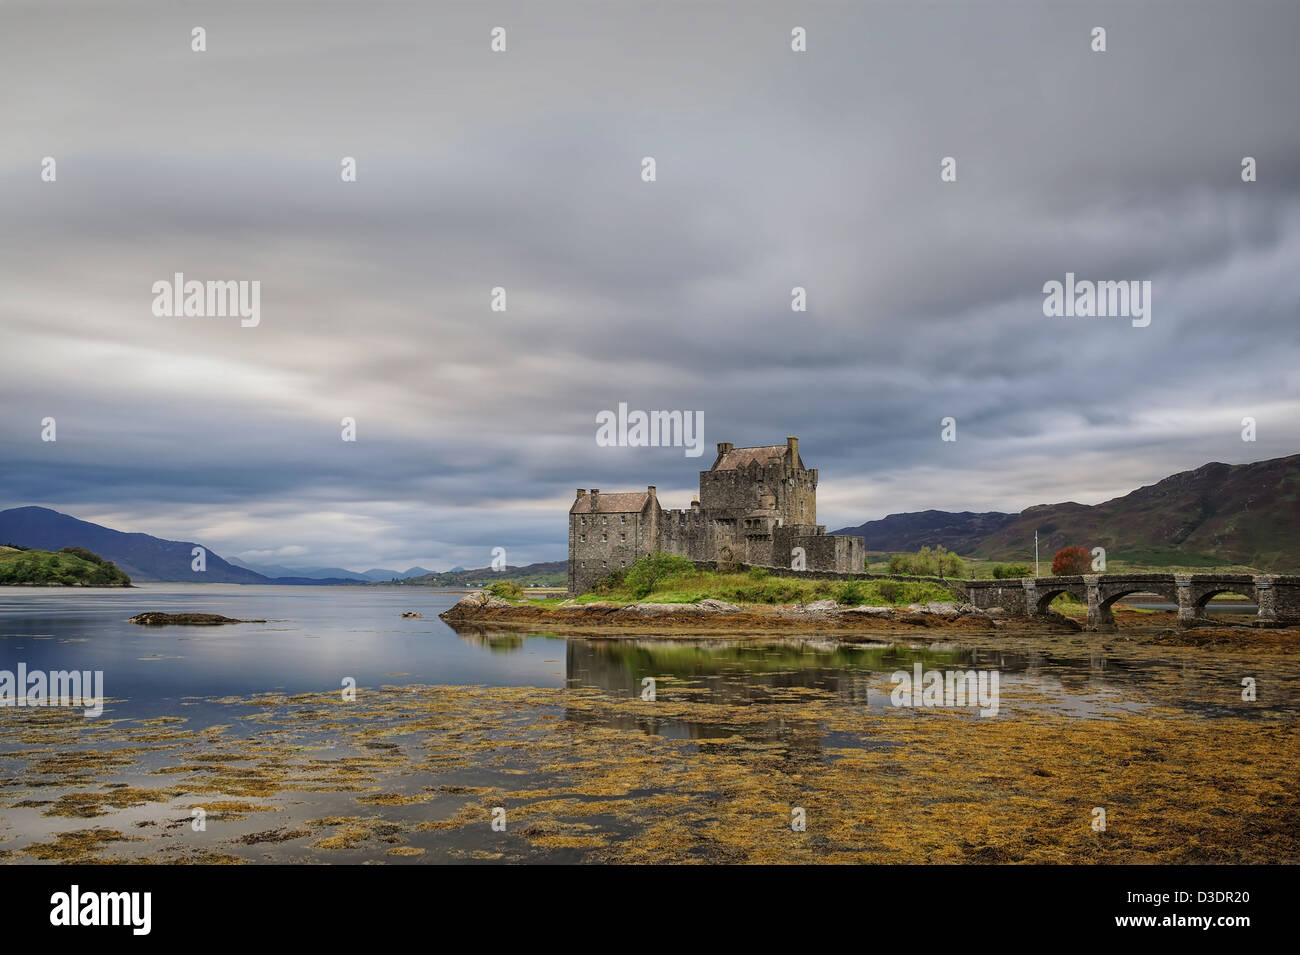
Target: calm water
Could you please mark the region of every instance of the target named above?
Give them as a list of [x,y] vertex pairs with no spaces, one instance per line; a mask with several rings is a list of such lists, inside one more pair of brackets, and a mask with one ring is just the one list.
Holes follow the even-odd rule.
[[[865,689],[874,678],[921,661],[927,667],[998,668],[1005,685],[1028,684],[1066,709],[1090,713],[1109,706],[1132,707],[1153,701],[1213,712],[1239,681],[1241,665],[1232,653],[1136,647],[1099,635],[1044,633],[1040,644],[1022,639],[1009,646],[997,636],[957,636],[915,631],[898,636],[892,646],[849,646],[827,639],[772,640],[759,644],[722,640],[595,641],[509,633],[457,634],[437,617],[464,593],[418,588],[313,587],[153,584],[132,589],[86,590],[0,588],[0,669],[14,670],[21,660],[30,670],[103,670],[108,716],[145,717],[176,714],[183,700],[189,720],[202,722],[209,707],[193,701],[274,691],[292,693],[338,689],[349,676],[361,687],[397,684],[594,687],[627,699],[640,694],[642,678],[670,676],[709,689],[718,702],[764,701],[772,688],[812,687],[864,705],[888,706],[888,697]],[[265,618],[268,622],[208,627],[141,627],[127,619],[146,610],[212,612],[240,618]],[[1300,711],[1295,672],[1277,673],[1285,692],[1271,692],[1252,712]],[[401,618],[402,611],[422,612],[423,618]]]
[[[1292,722],[1300,711],[1300,658],[1292,651],[1142,645],[1117,635],[1048,632],[1016,636],[907,630],[872,644],[847,645],[828,637],[682,640],[650,635],[630,640],[594,640],[499,632],[455,632],[437,617],[462,594],[417,588],[204,586],[177,584],[102,591],[0,588],[0,670],[101,670],[108,699],[103,717],[72,755],[136,746],[130,733],[153,717],[181,718],[186,738],[138,748],[129,762],[76,770],[59,762],[68,740],[57,737],[33,755],[31,735],[0,732],[0,853],[13,854],[90,825],[130,835],[106,847],[103,859],[175,861],[209,850],[253,861],[583,861],[585,848],[543,843],[548,830],[534,823],[500,838],[479,818],[458,828],[419,828],[473,806],[476,792],[552,791],[598,802],[606,797],[599,784],[586,794],[579,768],[558,776],[552,766],[636,765],[639,744],[705,750],[721,742],[769,774],[774,766],[821,765],[842,747],[885,748],[898,744],[885,736],[853,731],[854,717],[824,726],[807,701],[830,699],[837,711],[909,722],[926,716],[890,706],[889,674],[919,662],[927,669],[997,670],[1005,705],[995,720],[1015,720],[1049,711],[1069,719],[1119,716],[1165,706],[1200,715]],[[257,747],[286,747],[269,762],[326,759],[346,760],[399,751],[406,759],[354,792],[290,784],[266,809],[194,832],[189,825],[205,767],[173,768],[214,749],[268,771]],[[249,708],[228,698],[338,690],[345,677],[364,688],[424,683],[452,695],[451,687],[498,687],[498,691],[457,690],[463,709],[413,726],[378,709],[366,712],[348,734],[293,715],[304,707],[273,703]],[[268,622],[211,627],[139,627],[126,620],[147,610],[210,612]],[[138,797],[69,817],[53,802],[65,796],[108,801],[119,786],[147,789],[188,779],[165,804]],[[622,840],[637,838],[646,819],[588,814],[566,822]],[[341,817],[369,828],[356,846],[323,843]],[[648,775],[633,796],[667,794],[669,776]],[[655,678],[664,707],[638,702],[646,676]],[[1259,680],[1259,702],[1242,706],[1240,684],[1245,675]],[[362,800],[380,789],[414,802],[377,805]],[[193,732],[220,725],[212,740],[196,739]],[[421,856],[391,856],[394,841]],[[567,696],[543,691],[567,687],[591,691]],[[413,771],[407,768],[432,752],[439,758]],[[340,762],[338,779],[355,774]]]

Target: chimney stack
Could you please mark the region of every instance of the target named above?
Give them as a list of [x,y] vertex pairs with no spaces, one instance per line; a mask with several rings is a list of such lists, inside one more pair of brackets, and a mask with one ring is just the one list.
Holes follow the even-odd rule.
[[587,494],[587,490],[582,488],[577,488],[576,493],[576,497],[579,499],[583,498]]
[[787,436],[787,445],[790,451],[797,457],[798,451],[799,439],[795,436]]
[[719,456],[725,454],[731,451],[734,447],[733,443],[725,442],[718,442],[717,447]]

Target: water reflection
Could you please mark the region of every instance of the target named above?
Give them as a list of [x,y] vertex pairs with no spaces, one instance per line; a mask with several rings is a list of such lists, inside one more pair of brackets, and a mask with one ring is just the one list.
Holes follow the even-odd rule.
[[[621,700],[640,700],[648,678],[655,680],[656,694],[677,693],[697,702],[732,706],[763,705],[789,706],[790,715],[762,728],[703,722],[678,725],[655,715],[652,706],[643,714],[613,716],[607,726],[665,735],[707,739],[730,735],[787,737],[808,722],[798,718],[799,704],[811,694],[849,705],[892,711],[890,675],[920,663],[924,670],[999,670],[1003,695],[1017,695],[1023,707],[1047,709],[1083,717],[1141,709],[1153,705],[1173,706],[1202,715],[1254,716],[1300,712],[1295,686],[1296,660],[1244,650],[1216,650],[1105,643],[1047,632],[1026,645],[993,647],[949,641],[843,644],[831,639],[790,638],[765,640],[646,638],[642,639],[565,639],[564,668],[567,687],[595,689]],[[1275,693],[1243,712],[1239,682],[1245,669],[1257,678],[1260,672],[1273,673]],[[493,652],[521,648],[540,635],[515,638],[481,628],[459,636]]]

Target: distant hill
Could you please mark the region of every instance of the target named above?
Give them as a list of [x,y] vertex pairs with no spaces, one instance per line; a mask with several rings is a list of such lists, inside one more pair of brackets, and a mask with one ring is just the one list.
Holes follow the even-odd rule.
[[373,581],[386,581],[395,578],[406,578],[426,575],[433,572],[417,565],[398,572],[381,569],[373,569],[363,572],[361,576]]
[[466,587],[485,586],[494,582],[512,581],[524,586],[534,585],[545,586],[563,586],[567,584],[567,561],[554,561],[531,564],[517,567],[507,566],[503,571],[495,571],[489,568],[432,573],[399,581],[401,586]]
[[289,577],[327,580],[343,580],[358,582],[388,581],[393,579],[427,574],[432,572],[423,567],[415,566],[403,571],[398,571],[376,568],[361,572],[356,572],[342,568],[319,567],[315,568],[295,568],[282,565],[253,563],[229,557],[230,563],[271,578]]
[[165,540],[141,533],[125,533],[42,507],[20,507],[0,511],[0,543],[48,551],[57,551],[67,547],[83,547],[110,561],[136,582],[175,582],[313,585],[335,583],[356,583],[352,580],[284,576],[272,578],[227,561],[206,547],[206,570],[202,572],[191,570],[195,542]]
[[939,543],[962,554],[994,560],[1023,560],[1032,550],[1034,531],[1038,530],[1040,553],[1048,557],[1067,545],[1103,546],[1110,558],[1151,565],[1244,565],[1275,572],[1300,571],[1300,454],[1242,465],[1208,464],[1194,470],[1182,472],[1109,501],[1091,506],[1071,502],[1031,507],[1017,515],[928,512],[901,514],[833,533],[865,534],[869,551],[908,551]]
[[38,549],[22,549],[0,545],[0,585],[51,586],[130,587],[131,579],[111,562],[88,550],[78,547],[68,547],[56,553]]
[[272,583],[267,577],[229,563],[209,549],[206,554],[206,572],[191,571],[193,542],[171,541],[140,533],[125,533],[72,517],[44,507],[20,507],[0,511],[0,542],[54,551],[70,546],[84,547],[112,561],[135,581],[188,581],[204,583]]
[[868,550],[897,552],[914,551],[925,545],[933,547],[941,544],[949,550],[962,554],[972,554],[985,539],[1015,522],[1018,515],[999,512],[949,512],[928,510],[895,514],[851,528],[845,528],[832,533],[865,537]]

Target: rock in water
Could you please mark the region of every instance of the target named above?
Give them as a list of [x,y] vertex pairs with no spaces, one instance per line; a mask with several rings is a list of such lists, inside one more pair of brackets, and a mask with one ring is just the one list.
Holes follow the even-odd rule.
[[199,626],[241,623],[263,623],[267,620],[246,620],[226,617],[218,614],[202,613],[183,613],[145,612],[129,618],[129,622],[141,625],[151,626],[172,625],[194,625]]

